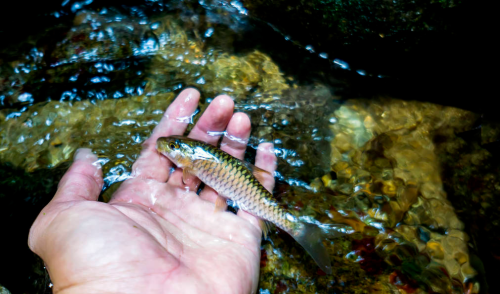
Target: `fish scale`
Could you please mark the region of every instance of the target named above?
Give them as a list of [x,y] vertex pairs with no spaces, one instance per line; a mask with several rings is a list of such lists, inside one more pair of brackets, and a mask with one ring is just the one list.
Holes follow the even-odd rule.
[[266,221],[271,222],[291,235],[297,242],[303,246],[325,273],[331,273],[330,261],[327,250],[322,243],[323,234],[320,228],[315,225],[298,221],[294,216],[283,208],[273,199],[273,195],[260,183],[255,175],[264,172],[248,163],[244,162],[213,146],[203,142],[180,136],[170,136],[157,139],[157,150],[187,172],[196,176],[203,182],[218,192],[219,196],[231,199],[238,204],[241,209]]
[[[213,188],[221,195],[234,201],[246,211],[259,217],[272,222],[285,231],[293,229],[297,224],[286,218],[286,214],[272,198],[272,194],[257,181],[250,170],[239,161],[234,160],[225,152],[208,144],[205,151],[213,156],[212,158],[195,162],[193,172],[199,179],[207,185]],[[246,187],[248,189],[238,190],[237,186]],[[213,175],[219,175],[214,177]]]

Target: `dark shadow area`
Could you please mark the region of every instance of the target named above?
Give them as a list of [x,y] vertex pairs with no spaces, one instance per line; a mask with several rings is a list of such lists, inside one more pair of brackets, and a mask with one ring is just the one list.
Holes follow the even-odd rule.
[[[495,93],[493,76],[489,73],[497,67],[497,63],[492,60],[494,44],[492,38],[495,17],[491,14],[490,3],[483,1],[454,1],[454,5],[445,6],[453,1],[399,1],[393,4],[386,1],[371,0],[361,1],[293,1],[243,1],[249,10],[249,14],[271,24],[279,29],[284,36],[275,35],[271,40],[284,39],[285,34],[304,48],[310,44],[315,51],[315,58],[322,52],[328,53],[329,59],[339,58],[349,63],[352,71],[325,71],[325,78],[329,75],[347,79],[350,85],[343,94],[347,97],[369,97],[373,94],[385,94],[402,99],[426,101],[446,105],[454,106],[478,112],[495,113],[491,106],[491,95]],[[307,60],[309,70],[318,66],[313,57]],[[356,73],[358,68],[375,77],[362,76]],[[385,75],[389,78],[379,79],[376,75]],[[280,55],[272,55],[279,60]],[[290,52],[281,52],[284,56]],[[280,61],[280,66],[287,66]]]
[[0,269],[0,284],[7,288],[12,293],[51,293],[49,286],[50,280],[44,268],[43,261],[30,251],[27,243],[29,230],[32,224],[42,209],[52,198],[57,188],[58,182],[69,166],[65,164],[50,170],[39,170],[30,174],[2,163],[0,167],[0,222],[3,228],[2,233],[3,237],[2,246],[2,265]]
[[447,195],[447,199],[452,203],[459,218],[465,224],[465,230],[470,238],[470,263],[478,271],[483,293],[499,293],[500,289],[496,281],[498,269],[500,265],[500,213],[498,209],[500,205],[500,160],[498,151],[500,147],[498,141],[482,145],[482,133],[483,123],[475,129],[458,134],[453,138],[446,138],[438,133],[435,137],[436,153],[440,160],[443,185]]
[[[340,6],[330,1],[314,1],[306,2],[296,0],[291,1],[242,1],[249,11],[252,34],[243,33],[234,48],[248,48],[247,44],[258,44],[258,48],[271,56],[284,72],[304,83],[317,80],[336,88],[337,94],[345,98],[370,97],[378,95],[388,95],[399,99],[426,101],[491,114],[497,112],[491,105],[492,96],[495,92],[492,72],[498,67],[491,58],[494,47],[492,33],[494,19],[490,5],[484,1],[450,1],[446,2],[416,1],[412,4],[398,3],[392,7],[383,1],[373,0],[346,2]],[[74,4],[84,2],[70,1],[62,8],[61,1],[29,1],[13,2],[9,9],[0,9],[0,38],[7,41],[1,47],[10,47],[15,51],[22,49],[23,41],[31,37],[45,35],[48,27],[52,32],[39,42],[50,46],[62,38],[73,21],[74,14],[71,10]],[[84,7],[97,10],[103,6],[126,10],[135,5],[140,6],[146,14],[151,15],[167,11],[190,12],[176,7],[176,1],[134,1],[96,0]],[[331,60],[339,58],[349,63],[351,71],[335,69]],[[205,9],[196,1],[189,1],[183,4],[191,11],[203,14]],[[317,55],[322,52],[328,53],[328,61]],[[314,55],[303,48],[312,44]],[[366,77],[355,73],[358,69],[366,71]],[[298,46],[284,39],[288,35]],[[59,18],[52,16],[55,11],[59,12]],[[386,32],[387,36],[381,37],[379,32]],[[269,24],[281,31],[276,33]],[[387,76],[381,79],[378,75]]]

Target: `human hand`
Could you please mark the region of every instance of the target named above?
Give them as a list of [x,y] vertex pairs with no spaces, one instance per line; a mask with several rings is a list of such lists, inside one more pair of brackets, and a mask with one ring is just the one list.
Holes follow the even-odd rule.
[[[159,137],[184,134],[190,118],[198,106],[199,94],[194,88],[183,91],[169,107],[150,138],[145,142],[143,151],[133,166],[131,177],[124,181],[108,203],[96,201],[103,185],[102,173],[96,157],[87,149],[81,149],[76,154],[73,164],[61,180],[54,198],[40,213],[31,228],[28,242],[30,248],[44,260],[52,280],[54,293],[250,293],[256,291],[259,271],[261,232],[257,218],[240,210],[237,215],[227,212],[214,212],[214,203],[218,193],[206,186],[198,197],[196,193],[199,179],[182,180],[182,171],[178,169],[171,173],[172,162],[156,151],[156,141]],[[220,148],[239,159],[243,158],[250,133],[250,122],[248,116],[242,113],[233,114],[234,103],[228,96],[218,96],[213,101],[188,136],[216,145],[220,137],[207,133],[227,131]],[[256,165],[272,173],[276,167],[276,159],[272,151],[272,144],[261,144],[257,152]],[[263,185],[272,192],[275,179],[268,177]]]

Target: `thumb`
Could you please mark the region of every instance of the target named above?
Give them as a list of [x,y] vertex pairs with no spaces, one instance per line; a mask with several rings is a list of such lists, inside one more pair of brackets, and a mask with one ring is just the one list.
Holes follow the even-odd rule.
[[42,210],[30,229],[28,240],[28,244],[32,251],[40,255],[41,251],[40,246],[36,247],[40,240],[39,236],[48,236],[43,233],[48,224],[52,221],[57,214],[51,214],[51,217],[41,217],[50,211],[58,212],[63,207],[67,207],[66,204],[73,205],[71,202],[80,201],[96,201],[102,188],[103,184],[102,173],[100,165],[97,161],[97,157],[92,153],[90,149],[80,149],[75,152],[74,161],[59,183],[58,190],[50,203]]
[[85,201],[96,201],[102,189],[103,185],[102,171],[97,156],[92,153],[90,149],[82,148],[75,151],[74,162],[60,181],[58,187],[58,189],[52,201],[53,202],[57,202],[76,201],[80,200]]

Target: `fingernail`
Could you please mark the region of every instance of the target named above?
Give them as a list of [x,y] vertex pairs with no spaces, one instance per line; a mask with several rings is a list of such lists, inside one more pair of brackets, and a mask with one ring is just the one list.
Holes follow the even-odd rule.
[[74,155],[74,161],[83,160],[88,161],[93,163],[93,162],[97,161],[97,157],[96,155],[92,153],[91,149],[87,148],[81,148],[77,149]]
[[192,99],[193,95],[193,92],[191,91],[189,91],[185,98],[184,102],[188,102]]
[[182,91],[178,97],[185,95],[184,98],[184,102],[187,102],[191,100],[198,91],[197,89],[193,88],[187,88]]
[[259,150],[264,151],[270,153],[274,153],[274,144],[269,142],[265,142],[267,143],[261,143],[258,148]]

